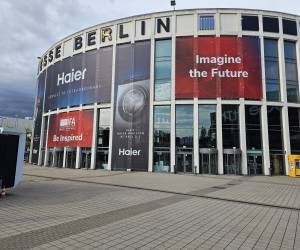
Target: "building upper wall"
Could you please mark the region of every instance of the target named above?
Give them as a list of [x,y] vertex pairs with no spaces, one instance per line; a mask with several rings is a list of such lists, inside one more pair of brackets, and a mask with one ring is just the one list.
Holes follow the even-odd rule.
[[[234,9],[193,9],[191,10],[184,10],[153,13],[125,18],[104,23],[77,32],[61,40],[48,49],[43,55],[39,63],[39,72],[41,72],[49,66],[61,60],[79,53],[83,53],[86,51],[122,43],[131,43],[141,40],[165,38],[175,36],[189,36],[212,35],[218,36],[223,35],[235,35],[240,36],[247,35],[275,37],[279,37],[283,35],[282,22],[283,19],[296,21],[298,31],[300,18],[299,16],[284,13],[260,10]],[[253,15],[259,17],[259,31],[242,31],[242,15]],[[275,33],[263,31],[263,17],[276,17],[279,22],[279,32]],[[214,30],[200,30],[199,23],[199,16],[203,16],[207,15],[214,16],[215,24]],[[299,31],[297,36],[289,35],[284,35],[289,39],[294,40],[298,40],[299,36]]]

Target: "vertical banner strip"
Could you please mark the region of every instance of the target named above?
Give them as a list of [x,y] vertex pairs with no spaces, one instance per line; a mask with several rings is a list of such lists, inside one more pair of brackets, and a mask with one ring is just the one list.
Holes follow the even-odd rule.
[[115,84],[114,109],[113,144],[112,149],[112,169],[124,170],[129,169],[139,171],[147,171],[148,167],[149,140],[148,136],[149,132],[149,113],[150,99],[149,95],[150,77],[150,66],[151,44],[149,39],[148,41],[138,42],[134,44],[117,45],[116,60],[116,80]]

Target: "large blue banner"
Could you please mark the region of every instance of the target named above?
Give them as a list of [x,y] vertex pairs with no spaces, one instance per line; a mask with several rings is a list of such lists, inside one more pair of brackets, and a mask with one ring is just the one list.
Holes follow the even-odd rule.
[[112,63],[112,47],[106,47],[72,56],[54,64],[47,69],[46,91],[45,102],[45,111],[52,110],[58,108],[63,108],[69,106],[77,106],[83,104],[88,104],[97,102],[100,103],[109,103],[111,98]]

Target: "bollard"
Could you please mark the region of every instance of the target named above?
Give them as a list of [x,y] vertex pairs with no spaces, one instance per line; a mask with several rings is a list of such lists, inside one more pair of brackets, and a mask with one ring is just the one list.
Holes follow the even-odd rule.
[[195,164],[194,169],[194,173],[196,176],[197,172],[197,166]]
[[174,173],[174,174],[178,174],[177,173],[176,165],[173,165]]

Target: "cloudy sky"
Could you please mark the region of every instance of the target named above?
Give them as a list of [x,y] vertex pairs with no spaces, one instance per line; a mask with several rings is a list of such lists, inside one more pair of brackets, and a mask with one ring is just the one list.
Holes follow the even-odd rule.
[[[28,116],[32,116],[33,110],[36,80],[37,57],[41,55],[44,51],[57,41],[72,33],[84,28],[107,21],[133,15],[158,11],[170,10],[169,0],[49,0],[45,1],[41,0],[0,0],[0,46],[1,50],[0,61],[0,115],[16,116],[21,117]],[[296,0],[254,0],[250,1],[240,0],[209,0],[205,1],[197,0],[177,0],[177,9],[217,7],[226,7],[263,9],[281,11],[296,14],[300,14],[300,1]]]

